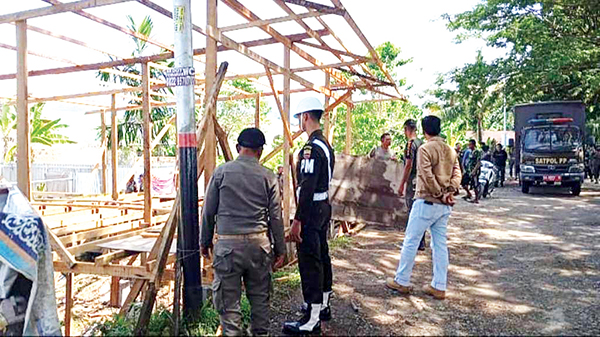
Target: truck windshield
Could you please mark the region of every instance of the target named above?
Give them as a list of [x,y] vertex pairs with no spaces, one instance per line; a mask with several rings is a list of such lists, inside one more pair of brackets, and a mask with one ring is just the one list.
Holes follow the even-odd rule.
[[535,128],[526,131],[524,138],[524,150],[534,152],[563,151],[574,151],[580,144],[580,138],[579,129],[575,127],[550,127],[546,128]]

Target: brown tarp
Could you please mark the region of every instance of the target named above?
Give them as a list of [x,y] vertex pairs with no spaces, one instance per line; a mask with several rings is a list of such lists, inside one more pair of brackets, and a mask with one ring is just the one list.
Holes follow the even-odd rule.
[[404,198],[400,198],[397,193],[403,170],[403,164],[390,160],[381,160],[364,157],[360,157],[337,154],[334,173],[330,189],[330,197],[333,209],[333,219],[337,220],[372,224],[389,225],[405,224],[406,214]]

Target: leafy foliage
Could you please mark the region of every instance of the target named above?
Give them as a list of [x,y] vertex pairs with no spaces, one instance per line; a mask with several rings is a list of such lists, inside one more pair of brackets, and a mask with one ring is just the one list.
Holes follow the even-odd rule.
[[[54,120],[43,118],[42,114],[45,103],[38,103],[30,107],[30,142],[47,146],[51,146],[57,144],[75,143],[65,136],[60,134],[60,130],[69,127],[65,124],[62,124],[60,118]],[[17,143],[13,144],[9,149],[8,145],[14,138],[10,136],[16,128],[16,112],[8,105],[3,105],[0,117],[0,125],[4,144],[5,162],[9,162],[15,159],[17,148]]]
[[542,0],[534,1],[510,0],[488,0],[480,3],[473,10],[455,15],[446,15],[449,29],[458,33],[457,40],[461,41],[473,37],[486,39],[488,46],[505,49],[508,53],[494,62],[498,81],[505,81],[506,85],[507,100],[510,104],[534,101],[567,100],[580,100],[587,104],[589,125],[594,133],[600,119],[600,72],[598,68],[600,61],[600,2],[593,0],[569,1]]

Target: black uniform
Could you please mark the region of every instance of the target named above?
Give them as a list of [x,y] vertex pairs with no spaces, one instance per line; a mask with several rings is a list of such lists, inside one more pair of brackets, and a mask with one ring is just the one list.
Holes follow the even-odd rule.
[[311,134],[308,141],[300,152],[297,168],[298,186],[298,205],[295,218],[301,222],[301,235],[302,241],[298,246],[298,261],[304,299],[307,304],[321,304],[323,300],[323,293],[332,291],[332,270],[327,241],[327,235],[331,214],[331,207],[328,194],[329,185],[333,172],[335,161],[334,151],[328,143],[321,130],[317,130]]

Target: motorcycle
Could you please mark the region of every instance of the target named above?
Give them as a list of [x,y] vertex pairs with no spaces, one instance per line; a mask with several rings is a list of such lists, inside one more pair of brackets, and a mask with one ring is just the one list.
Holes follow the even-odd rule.
[[498,186],[499,182],[498,180],[499,176],[499,172],[496,166],[491,162],[481,160],[481,166],[479,178],[479,185],[478,187],[480,196],[485,198],[491,195],[494,189]]

